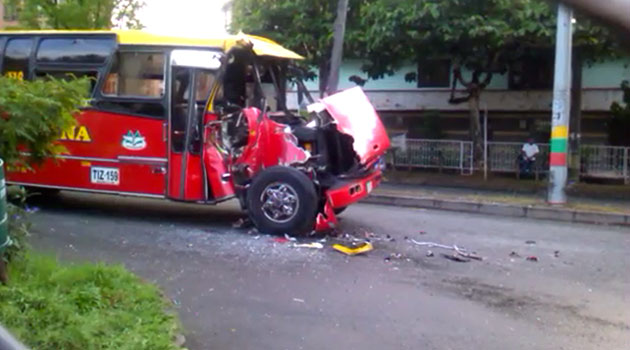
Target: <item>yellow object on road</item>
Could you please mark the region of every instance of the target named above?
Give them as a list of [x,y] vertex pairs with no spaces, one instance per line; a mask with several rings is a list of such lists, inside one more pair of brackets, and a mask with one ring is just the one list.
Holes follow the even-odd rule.
[[370,242],[366,242],[356,247],[350,247],[339,244],[334,244],[333,243],[332,248],[344,254],[352,256],[364,253],[373,250],[373,246]]

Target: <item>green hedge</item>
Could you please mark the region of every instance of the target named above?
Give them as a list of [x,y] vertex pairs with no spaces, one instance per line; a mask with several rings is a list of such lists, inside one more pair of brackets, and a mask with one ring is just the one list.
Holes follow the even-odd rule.
[[[76,79],[71,74],[65,79],[58,79],[49,77],[32,81],[24,81],[0,76],[0,156],[8,166],[24,166],[28,167],[31,162],[39,162],[45,158],[65,151],[65,149],[55,142],[61,135],[62,131],[72,127],[76,122],[73,116],[81,107],[86,105],[91,83],[89,78]],[[29,151],[30,157],[24,159],[22,151]]]

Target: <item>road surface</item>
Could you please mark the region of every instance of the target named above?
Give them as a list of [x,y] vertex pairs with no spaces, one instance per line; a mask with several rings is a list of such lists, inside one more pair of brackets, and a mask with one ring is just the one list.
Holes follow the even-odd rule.
[[[277,243],[271,237],[231,227],[242,215],[234,203],[211,207],[152,200],[63,192],[58,198],[39,201],[40,211],[33,215],[36,229],[31,241],[35,247],[71,261],[104,261],[123,264],[147,280],[162,286],[184,323],[188,349],[468,349],[630,349],[630,254],[630,232],[628,228],[582,225],[360,204],[351,207],[343,215],[339,232],[357,237],[371,236],[376,249],[363,256],[348,257],[329,248],[333,240],[328,237],[322,250],[292,247],[291,243]],[[449,251],[414,245],[410,239],[462,246],[484,257],[484,261],[454,262],[440,255]],[[534,255],[539,262],[525,260]]]

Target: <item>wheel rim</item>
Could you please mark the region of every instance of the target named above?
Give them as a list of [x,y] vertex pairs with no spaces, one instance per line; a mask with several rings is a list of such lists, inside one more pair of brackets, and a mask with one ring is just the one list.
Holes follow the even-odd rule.
[[296,191],[291,185],[279,182],[273,182],[266,187],[262,193],[260,199],[262,205],[261,209],[267,219],[277,223],[285,223],[296,217],[299,207],[299,199]]

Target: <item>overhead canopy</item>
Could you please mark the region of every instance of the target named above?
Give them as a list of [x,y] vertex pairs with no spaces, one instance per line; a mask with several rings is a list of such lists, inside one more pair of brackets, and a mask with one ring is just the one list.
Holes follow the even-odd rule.
[[227,51],[234,46],[245,43],[252,43],[254,52],[258,55],[292,59],[303,59],[302,56],[294,52],[283,47],[277,43],[269,39],[257,36],[243,34],[233,35],[226,35],[214,38],[199,38],[168,36],[155,34],[136,30],[95,30],[91,31],[81,30],[43,30],[39,31],[0,31],[0,35],[5,34],[32,35],[55,35],[82,34],[86,35],[95,34],[116,34],[119,44],[124,45],[167,46],[220,48]]

